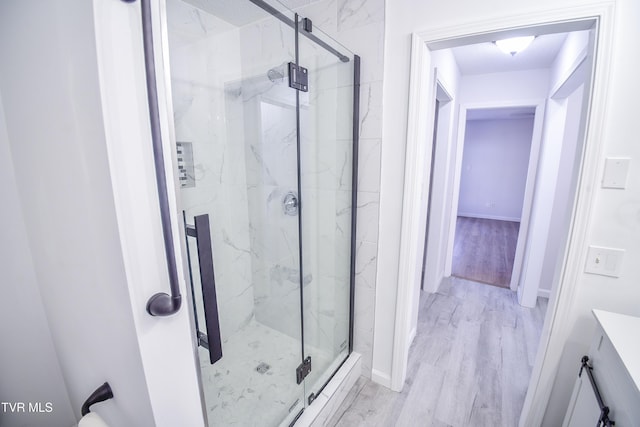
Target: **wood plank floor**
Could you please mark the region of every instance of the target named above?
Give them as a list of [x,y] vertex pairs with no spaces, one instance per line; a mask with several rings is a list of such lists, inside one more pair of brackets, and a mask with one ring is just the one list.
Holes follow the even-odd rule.
[[496,426],[513,427],[517,425],[536,352],[548,300],[539,298],[534,309],[519,307],[514,293],[509,290],[451,277],[444,280],[437,294],[421,294],[417,335],[410,350],[407,380],[401,393],[394,392],[363,377],[359,379],[328,425],[342,427],[365,426],[427,426],[472,427]]
[[519,222],[504,221],[464,217],[459,216],[457,219],[453,253],[452,274],[457,277],[503,287],[509,287],[510,283],[519,228]]

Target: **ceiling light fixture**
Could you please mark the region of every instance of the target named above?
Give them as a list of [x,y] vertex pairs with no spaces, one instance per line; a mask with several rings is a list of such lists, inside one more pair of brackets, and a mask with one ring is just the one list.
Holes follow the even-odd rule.
[[500,40],[494,42],[497,47],[506,54],[510,54],[511,56],[515,56],[516,54],[521,52],[529,46],[533,40],[534,40],[535,36],[523,36],[521,37],[517,37]]

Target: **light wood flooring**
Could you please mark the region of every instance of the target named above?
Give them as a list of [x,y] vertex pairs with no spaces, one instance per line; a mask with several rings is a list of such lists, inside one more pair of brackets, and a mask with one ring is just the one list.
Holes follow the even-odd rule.
[[444,279],[437,294],[421,294],[417,335],[410,350],[407,379],[401,394],[394,392],[363,377],[359,379],[328,425],[343,427],[366,426],[429,426],[472,427],[497,426],[512,427],[517,426],[539,340],[548,300],[539,298],[534,309],[519,307],[514,293],[506,289],[481,284],[457,278]]
[[519,222],[504,221],[464,217],[459,216],[457,219],[453,253],[452,274],[457,277],[503,287],[509,287],[510,283],[519,228]]

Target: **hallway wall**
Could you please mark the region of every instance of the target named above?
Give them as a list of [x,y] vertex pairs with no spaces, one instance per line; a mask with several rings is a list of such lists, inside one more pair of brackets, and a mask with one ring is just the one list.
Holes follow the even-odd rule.
[[467,120],[466,125],[458,208],[457,216],[462,216],[520,222],[526,181],[533,128],[533,117],[518,119],[472,120]]
[[[578,142],[580,121],[583,113],[582,103],[587,61],[575,69],[576,65],[588,55],[589,30],[569,33],[552,66],[550,72],[551,81],[544,126],[541,152],[540,167],[532,213],[531,236],[534,236],[525,256],[521,282],[527,280],[539,287],[538,294],[546,296],[550,294],[552,283],[558,273],[556,264],[558,255],[562,253],[566,241],[563,235],[570,222],[573,200],[571,192],[577,178],[575,165],[582,153],[582,147]],[[535,295],[531,294],[526,297],[532,301]],[[569,98],[564,98],[571,93],[570,87],[575,88]],[[527,265],[531,262],[531,270]]]
[[566,110],[566,119],[564,127],[561,132],[563,139],[559,162],[559,170],[562,178],[556,182],[551,216],[552,220],[549,227],[545,253],[539,283],[539,294],[543,295],[550,291],[561,262],[558,258],[563,252],[566,241],[562,237],[570,222],[572,212],[574,195],[572,186],[577,168],[577,161],[582,150],[578,149],[579,143],[578,138],[579,124],[582,113],[584,88],[582,85],[572,93],[563,103]]

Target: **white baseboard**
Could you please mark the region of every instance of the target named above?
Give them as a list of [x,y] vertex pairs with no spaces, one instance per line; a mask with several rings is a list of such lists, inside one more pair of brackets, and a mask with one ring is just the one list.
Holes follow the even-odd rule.
[[362,361],[359,353],[352,352],[348,358],[321,392],[315,399],[311,405],[306,408],[300,417],[295,423],[295,427],[322,427],[326,425],[337,410],[361,374]]
[[375,369],[372,369],[371,380],[385,387],[390,388],[391,388],[391,378],[390,376]]
[[538,289],[538,297],[546,298],[549,299],[550,297],[550,290],[544,289]]
[[496,215],[481,214],[469,213],[465,213],[459,212],[456,216],[464,217],[484,219],[496,220],[516,222],[520,222],[521,218],[517,217],[511,217]]

